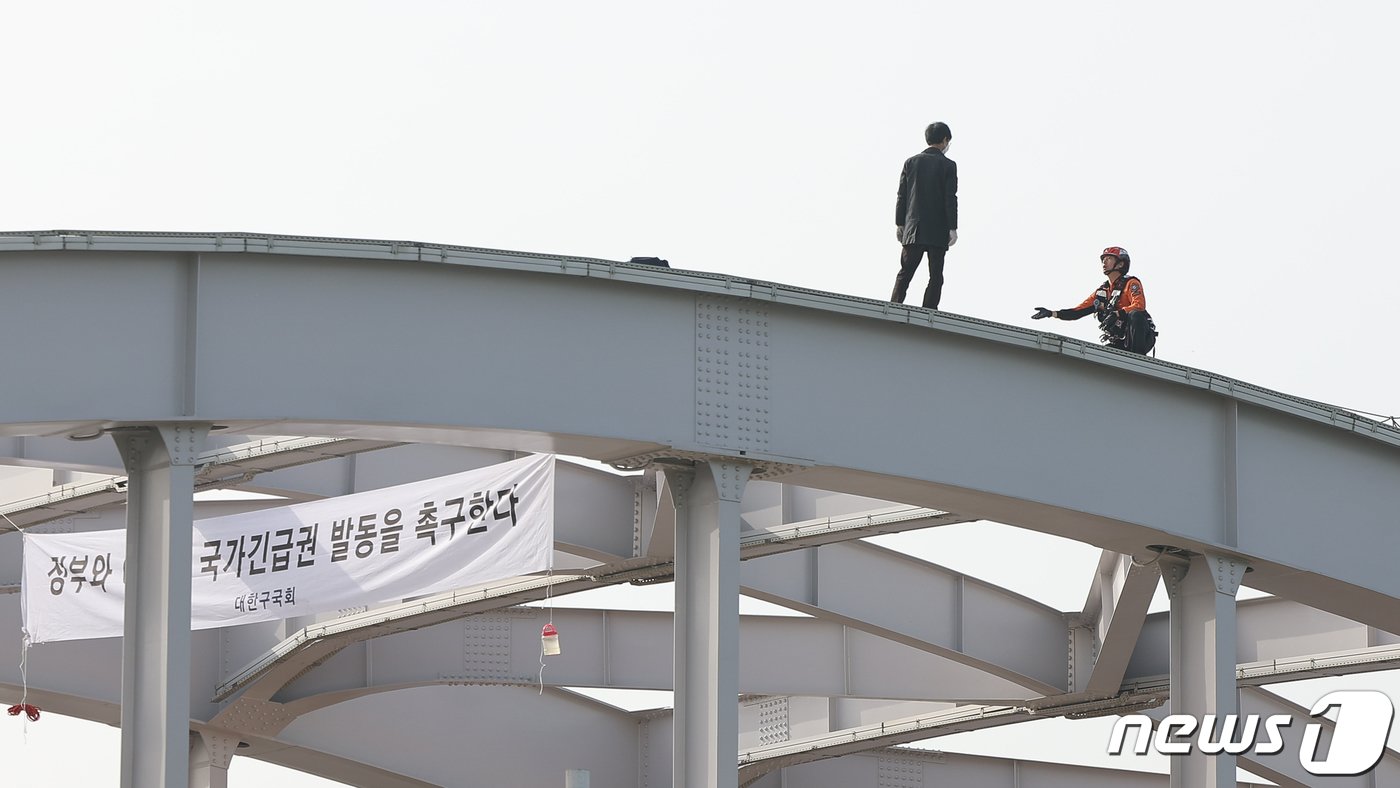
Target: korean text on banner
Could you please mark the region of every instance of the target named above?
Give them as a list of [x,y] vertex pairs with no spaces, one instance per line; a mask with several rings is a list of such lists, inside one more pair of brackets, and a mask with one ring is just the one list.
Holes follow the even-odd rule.
[[[553,545],[554,455],[537,455],[459,474],[325,500],[194,522],[191,569],[193,629],[201,629],[318,614],[481,584],[548,569]],[[33,534],[26,537],[22,589],[25,632],[31,643],[122,636],[123,622],[126,533],[118,530],[75,534]]]

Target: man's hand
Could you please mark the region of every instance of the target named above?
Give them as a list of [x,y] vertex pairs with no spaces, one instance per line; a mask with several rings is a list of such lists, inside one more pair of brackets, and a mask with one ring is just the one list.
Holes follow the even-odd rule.
[[1053,316],[1053,312],[1045,307],[1036,307],[1036,312],[1032,315],[1032,319],[1043,319]]
[[896,230],[897,232],[897,239],[902,245],[904,236],[904,226],[897,226]]
[[949,230],[949,240],[948,245],[950,248],[956,244],[958,238],[956,230]]

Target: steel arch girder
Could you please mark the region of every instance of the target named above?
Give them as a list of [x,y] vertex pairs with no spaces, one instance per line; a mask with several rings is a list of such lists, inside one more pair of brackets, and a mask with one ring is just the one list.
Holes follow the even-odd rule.
[[[59,435],[91,426],[196,420],[270,432],[462,443],[620,459],[674,450],[748,459],[777,468],[799,484],[948,510],[1073,538],[1130,555],[1157,543],[1242,556],[1255,570],[1251,585],[1390,630],[1400,629],[1400,579],[1388,565],[1400,542],[1390,514],[1400,503],[1400,431],[1343,412],[1199,371],[975,320],[714,275],[637,269],[606,262],[410,244],[241,236],[84,235],[82,244],[44,233],[0,237],[11,289],[28,295],[0,313],[0,330],[27,338],[0,351],[12,379],[45,378],[44,391],[15,389],[0,398],[0,434]],[[455,358],[460,338],[440,328],[444,313],[470,314],[483,325],[512,327],[512,352],[530,360],[485,386],[471,365],[438,364],[422,386],[423,359]],[[1074,446],[1101,423],[1133,419],[1138,444],[1132,485],[1102,485],[1102,456],[1069,451],[1046,461],[1043,446]],[[127,359],[90,340],[115,325],[149,353]],[[638,398],[633,384],[636,358],[648,358],[652,397]],[[414,303],[391,321],[378,319],[386,292]],[[930,418],[906,418],[910,401],[938,401]],[[85,384],[95,375],[113,382],[99,391]],[[611,353],[596,354],[597,337],[608,337]],[[329,314],[365,316],[347,321],[311,318]],[[257,320],[248,320],[247,303],[262,304]],[[588,386],[558,386],[561,373]],[[695,351],[657,354],[656,346]],[[241,374],[255,362],[264,376]]]
[[[1037,692],[948,659],[836,624],[802,617],[744,616],[740,626],[740,691],[747,694],[794,694],[882,698],[980,700],[1036,697]],[[508,609],[366,642],[344,649],[273,697],[298,711],[389,688],[414,684],[462,682],[527,684],[538,680],[540,665],[540,628],[551,614],[538,607]],[[552,613],[564,652],[548,659],[542,676],[548,686],[671,690],[671,613],[556,608]]]
[[1066,691],[1067,687],[1066,641],[1068,626],[1063,613],[1013,592],[905,554],[856,540],[748,561],[741,567],[741,588],[748,595],[954,659],[1048,695]]

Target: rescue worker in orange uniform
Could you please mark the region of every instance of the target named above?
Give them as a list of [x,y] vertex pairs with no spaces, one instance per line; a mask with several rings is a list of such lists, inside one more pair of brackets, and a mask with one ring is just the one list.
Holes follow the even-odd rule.
[[1077,320],[1092,313],[1096,315],[1102,330],[1101,342],[1109,346],[1144,355],[1154,348],[1157,334],[1155,324],[1146,309],[1146,301],[1141,282],[1137,277],[1128,275],[1131,262],[1129,252],[1118,245],[1104,248],[1101,254],[1102,268],[1107,280],[1093,293],[1076,307],[1070,309],[1052,310],[1038,306],[1031,319],[1052,317],[1063,320]]

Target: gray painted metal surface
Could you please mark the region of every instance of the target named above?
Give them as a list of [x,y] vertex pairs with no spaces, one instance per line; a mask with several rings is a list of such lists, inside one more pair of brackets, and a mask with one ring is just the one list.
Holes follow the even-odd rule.
[[[1400,592],[1386,556],[1395,554],[1399,431],[1340,411],[1184,368],[983,322],[713,275],[639,269],[621,264],[382,243],[153,235],[60,237],[23,234],[4,238],[8,300],[0,324],[36,340],[0,352],[8,371],[0,418],[6,435],[63,434],[110,424],[202,418],[248,430],[464,443],[527,451],[556,450],[610,461],[670,448],[770,462],[797,483],[950,510],[1073,537],[1127,554],[1162,542],[1250,557],[1256,586],[1354,616],[1369,613],[1382,628],[1400,629],[1400,609],[1383,603]],[[1102,458],[1088,450],[1048,460],[1032,447],[1081,445],[1098,425],[1142,413],[1136,478],[1128,484],[1102,485]],[[495,358],[512,359],[508,375],[457,363],[463,338],[446,322],[468,315],[462,330]],[[149,352],[135,359],[90,339],[112,326]],[[648,361],[646,396],[637,394],[635,359]],[[1339,550],[1336,527],[1370,550]],[[99,393],[85,383],[96,375],[112,382]],[[43,391],[16,382],[45,380]],[[914,401],[940,403],[913,413]],[[64,365],[45,362],[61,349]]]
[[113,435],[129,474],[125,565],[121,568],[126,584],[121,693],[122,711],[121,786],[127,788],[156,785],[183,788],[188,784],[188,744],[187,711],[190,707],[191,617],[191,587],[187,580],[193,520],[194,464],[209,428],[207,424],[183,424],[159,429],[147,428],[121,432]]
[[[574,258],[404,243],[241,235],[61,233],[0,234],[0,328],[29,340],[0,348],[0,431],[21,463],[90,469],[104,462],[63,444],[129,425],[212,423],[232,434],[290,434],[573,454],[638,468],[665,457],[751,465],[755,491],[741,508],[743,527],[753,532],[897,502],[959,519],[985,518],[1089,542],[1107,551],[1091,604],[1065,615],[938,567],[842,542],[835,529],[791,541],[746,532],[745,589],[840,626],[840,648],[848,678],[816,695],[877,692],[848,667],[866,658],[889,668],[903,654],[989,672],[986,688],[1022,686],[1028,696],[1104,692],[1160,666],[1160,627],[1142,621],[1151,581],[1131,572],[1159,544],[1249,562],[1250,585],[1360,624],[1374,648],[1400,628],[1400,581],[1387,560],[1399,546],[1400,431],[1346,412],[1195,370],[984,321],[738,278]],[[377,631],[331,628],[305,644],[330,648],[299,667],[289,662],[229,700],[213,700],[235,666],[255,663],[309,621],[192,639],[196,684],[211,694],[189,699],[211,780],[218,780],[220,731],[238,730],[255,754],[341,776],[355,774],[355,751],[336,743],[337,727],[374,694],[413,704],[434,688],[370,678],[410,666]],[[674,550],[676,519],[634,482],[575,476],[562,478],[590,503],[561,515],[558,547],[585,566],[656,573]],[[588,768],[586,751],[610,752],[637,766],[630,778],[593,770],[600,784],[663,784],[645,764],[673,760],[663,735],[635,737],[638,721],[624,714],[634,745],[579,739],[576,768]],[[1134,478],[1104,486],[1104,459],[1086,439],[1099,426],[1135,415],[1141,452]],[[68,677],[39,692],[72,714],[111,719],[111,676]],[[315,495],[353,490],[373,454],[341,461],[332,479],[304,469],[272,470],[258,480]],[[444,781],[440,765],[410,765],[378,751],[363,785]],[[903,614],[879,603],[904,595],[935,598],[942,607]],[[299,716],[278,695],[297,672],[306,671]],[[516,601],[506,596],[417,626],[448,627],[452,618]],[[585,724],[571,709],[597,706],[577,699],[544,710]],[[769,676],[774,692],[797,695],[802,681]],[[862,594],[839,580],[844,574],[876,579]],[[364,682],[332,678],[358,660]],[[802,486],[844,494],[822,499],[791,493]],[[1042,446],[1085,446],[1046,460]],[[1318,632],[1308,643],[1333,647],[1336,635]],[[1231,659],[1192,668],[1232,671]],[[117,330],[125,345],[98,341]]]

